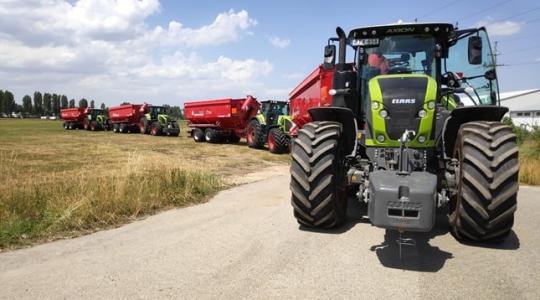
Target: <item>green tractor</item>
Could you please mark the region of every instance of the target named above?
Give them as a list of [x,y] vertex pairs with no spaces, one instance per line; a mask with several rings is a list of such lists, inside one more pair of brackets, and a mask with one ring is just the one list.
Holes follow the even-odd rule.
[[144,116],[140,118],[139,125],[139,129],[141,133],[146,134],[150,134],[155,136],[162,135],[172,136],[177,137],[180,133],[180,129],[177,121],[172,118],[168,113],[168,107],[164,106],[154,106],[146,103],[143,105],[143,109],[145,112]]
[[83,122],[83,128],[86,130],[96,131],[99,130],[110,130],[110,122],[108,117],[105,111],[101,109],[90,108],[86,108],[85,114],[87,115]]
[[247,138],[248,146],[252,148],[261,149],[267,144],[270,152],[278,154],[289,152],[290,142],[289,131],[292,125],[292,120],[289,114],[289,106],[288,102],[271,100],[261,101],[261,108],[258,114],[249,122],[247,130]]
[[[323,67],[333,71],[332,106],[309,109],[312,121],[301,128],[292,146],[291,186],[294,215],[302,226],[320,228],[330,228],[342,225],[346,218],[348,195],[354,195],[362,203],[366,203],[368,217],[373,225],[400,233],[399,245],[407,243],[400,234],[409,231],[429,232],[435,224],[436,210],[447,213],[450,232],[460,241],[491,242],[504,240],[511,231],[517,206],[518,178],[518,150],[512,129],[500,122],[509,109],[499,105],[499,96],[494,57],[485,28],[458,30],[452,24],[436,23],[422,24],[417,23],[367,27],[355,29],[346,34],[341,28],[337,28],[337,38],[331,38],[325,50]],[[346,47],[353,48],[355,61],[346,62]],[[336,40],[339,44],[339,55],[336,55]]]

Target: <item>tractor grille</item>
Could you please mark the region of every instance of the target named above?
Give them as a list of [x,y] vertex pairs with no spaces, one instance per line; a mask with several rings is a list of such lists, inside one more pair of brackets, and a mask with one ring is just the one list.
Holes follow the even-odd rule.
[[416,133],[420,124],[420,119],[417,112],[422,108],[427,88],[428,79],[424,77],[394,77],[392,78],[382,78],[378,80],[381,89],[384,106],[388,112],[388,116],[385,120],[386,130],[390,139],[395,140],[399,139],[405,130],[414,130]]

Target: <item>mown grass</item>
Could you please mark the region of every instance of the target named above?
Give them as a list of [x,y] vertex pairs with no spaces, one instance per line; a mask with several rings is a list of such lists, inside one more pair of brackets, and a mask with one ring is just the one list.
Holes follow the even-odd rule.
[[274,155],[268,152],[249,149],[245,144],[227,145],[196,144],[185,135],[186,126],[182,126],[183,133],[179,138],[157,137],[138,134],[115,134],[108,132],[64,131],[60,122],[35,120],[0,120],[0,250],[30,244],[38,241],[75,236],[100,229],[119,225],[163,209],[186,206],[202,202],[218,191],[230,185],[230,178],[288,162],[288,155]]

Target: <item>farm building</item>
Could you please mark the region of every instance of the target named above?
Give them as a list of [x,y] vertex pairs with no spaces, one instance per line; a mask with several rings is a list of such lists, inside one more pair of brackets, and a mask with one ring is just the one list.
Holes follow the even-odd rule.
[[533,126],[540,126],[540,89],[532,89],[534,90],[529,90],[501,93],[501,99],[500,104],[509,108],[510,117],[515,125],[521,126],[527,128]]

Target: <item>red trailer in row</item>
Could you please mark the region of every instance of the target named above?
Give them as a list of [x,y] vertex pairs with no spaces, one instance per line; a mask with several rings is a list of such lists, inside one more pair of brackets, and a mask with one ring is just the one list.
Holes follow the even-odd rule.
[[184,102],[184,115],[188,122],[188,126],[192,128],[191,135],[196,142],[201,142],[205,141],[215,143],[226,141],[236,143],[242,138],[246,136],[246,128],[249,123],[256,115],[260,107],[260,103],[253,97],[249,95],[245,98],[239,99],[230,99],[232,98],[222,99]]
[[334,69],[325,70],[321,64],[311,73],[289,94],[290,108],[290,112],[294,125],[291,131],[291,135],[295,136],[298,129],[302,128],[306,124],[310,122],[311,118],[308,112],[309,109],[315,107],[331,106],[332,102],[332,97],[329,91],[332,89]]
[[109,130],[109,120],[105,114],[104,110],[87,107],[88,108],[70,108],[62,109],[60,113],[61,118],[64,120],[63,126],[65,130],[83,129],[95,131],[96,130]]
[[121,105],[109,108],[109,115],[112,125],[113,131],[116,133],[138,132],[147,134],[158,135],[178,136],[180,132],[180,129],[177,121],[167,114],[167,108],[163,106],[157,106],[146,103],[142,104],[135,104],[125,103]]

